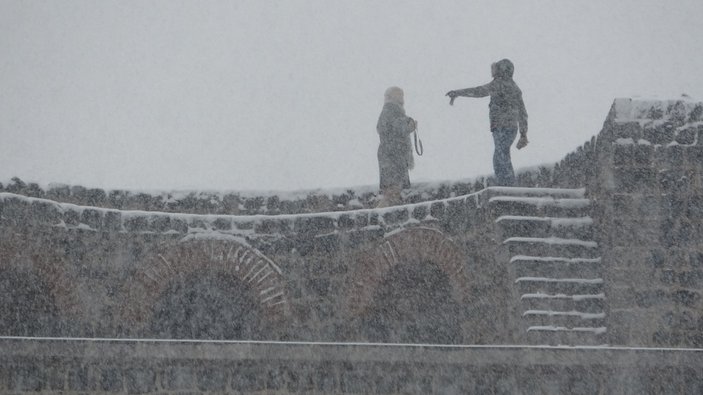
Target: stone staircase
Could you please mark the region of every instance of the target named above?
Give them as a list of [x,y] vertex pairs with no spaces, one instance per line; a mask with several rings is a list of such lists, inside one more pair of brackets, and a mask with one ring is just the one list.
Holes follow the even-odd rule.
[[606,343],[606,332],[605,295],[599,246],[593,239],[593,222],[590,216],[591,202],[585,198],[585,189],[509,188],[492,188],[489,203],[503,247],[501,256],[509,258],[509,273],[513,287],[514,308],[511,313],[515,315],[519,333],[516,339],[527,344],[554,345],[601,345]]

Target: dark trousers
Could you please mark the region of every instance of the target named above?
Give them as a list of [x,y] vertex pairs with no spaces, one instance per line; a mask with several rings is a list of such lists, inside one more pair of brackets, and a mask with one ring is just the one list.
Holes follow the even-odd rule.
[[510,155],[510,149],[517,135],[517,129],[513,128],[496,128],[492,130],[494,142],[494,147],[493,164],[497,185],[504,186],[512,186],[515,182],[515,178]]

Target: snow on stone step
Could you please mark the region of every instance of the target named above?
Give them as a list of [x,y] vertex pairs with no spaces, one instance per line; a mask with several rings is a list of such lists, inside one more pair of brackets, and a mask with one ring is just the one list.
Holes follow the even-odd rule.
[[497,218],[495,222],[498,223],[510,221],[522,221],[545,222],[549,224],[553,228],[570,226],[573,227],[578,227],[589,226],[593,224],[592,218],[588,216],[576,217],[563,217],[531,216],[509,215],[504,215]]
[[531,316],[545,316],[552,317],[557,316],[576,317],[585,320],[601,319],[605,318],[605,313],[601,312],[599,313],[595,313],[583,312],[574,310],[570,311],[563,311],[541,310],[528,310],[522,313],[522,317]]
[[544,237],[553,236],[566,238],[593,239],[592,219],[588,216],[579,215],[574,217],[564,217],[563,212],[558,216],[534,216],[512,215],[502,215],[495,220],[502,237],[517,237],[521,236],[530,237]]
[[488,187],[487,190],[492,193],[498,195],[515,195],[552,196],[556,195],[574,198],[583,198],[585,195],[585,188],[572,189],[564,188],[539,188],[517,187]]
[[489,203],[496,202],[511,202],[532,205],[539,207],[550,206],[555,206],[561,208],[566,208],[568,209],[589,207],[591,203],[590,199],[580,198],[564,198],[542,197],[503,196],[494,196],[489,199]]
[[568,299],[576,301],[586,300],[591,299],[605,299],[605,293],[591,294],[577,294],[573,295],[561,294],[551,294],[541,293],[533,293],[523,294],[520,299]]
[[602,334],[607,331],[607,327],[574,327],[570,328],[561,326],[530,326],[527,330],[528,332],[537,331],[562,332],[589,332],[595,334]]
[[581,278],[559,278],[537,277],[520,277],[515,280],[515,283],[526,282],[536,282],[559,283],[567,283],[590,284],[602,284],[604,279],[600,278],[583,279]]
[[598,246],[597,242],[578,239],[569,239],[557,237],[546,237],[542,238],[532,237],[511,237],[503,241],[504,244],[511,243],[535,243],[553,245],[571,245],[580,246],[588,248],[597,248]]
[[601,258],[580,258],[558,257],[526,256],[528,255],[517,255],[512,257],[510,261],[511,263],[518,262],[550,262],[573,263],[585,263],[583,264],[593,263],[591,264],[601,263]]

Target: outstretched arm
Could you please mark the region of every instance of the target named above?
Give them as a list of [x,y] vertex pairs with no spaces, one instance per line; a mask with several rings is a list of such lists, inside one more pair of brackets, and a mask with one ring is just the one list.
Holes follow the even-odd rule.
[[468,97],[485,97],[491,95],[492,82],[484,85],[476,87],[469,88],[458,90],[454,90],[450,91],[445,95],[450,97],[450,104],[453,104],[454,99],[459,96]]

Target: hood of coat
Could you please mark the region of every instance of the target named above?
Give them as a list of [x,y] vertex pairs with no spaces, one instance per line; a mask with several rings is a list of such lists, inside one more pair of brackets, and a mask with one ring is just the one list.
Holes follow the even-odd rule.
[[384,103],[391,103],[396,104],[403,108],[404,104],[404,93],[402,89],[394,86],[387,89],[384,94]]
[[512,79],[514,71],[514,66],[512,62],[508,59],[504,59],[492,64],[491,68],[492,74],[494,78],[503,79]]

